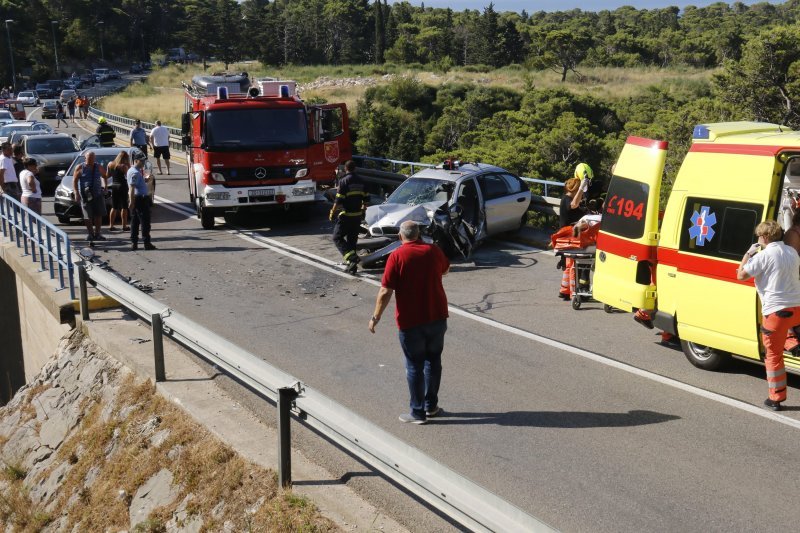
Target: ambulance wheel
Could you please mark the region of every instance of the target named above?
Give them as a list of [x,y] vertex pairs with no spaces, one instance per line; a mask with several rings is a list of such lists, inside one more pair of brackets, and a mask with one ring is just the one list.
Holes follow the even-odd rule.
[[574,295],[572,301],[572,308],[575,310],[579,310],[582,302],[580,297],[578,295]]
[[689,341],[681,340],[681,346],[684,353],[690,363],[699,368],[706,370],[718,370],[723,368],[730,361],[730,355],[725,352],[699,344],[694,343]]
[[614,312],[614,308],[611,306],[607,304],[604,304],[603,308],[606,313],[610,313],[609,314]]

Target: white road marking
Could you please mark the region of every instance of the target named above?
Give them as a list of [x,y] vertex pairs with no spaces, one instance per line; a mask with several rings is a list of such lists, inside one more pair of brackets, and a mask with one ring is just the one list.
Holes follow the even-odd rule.
[[[800,430],[800,421],[730,397],[710,391],[615,360],[605,356],[552,339],[469,312],[449,304],[448,308],[451,314],[460,316],[517,336],[564,351],[606,366],[722,404]],[[309,265],[350,280],[359,280],[380,288],[380,281],[371,275],[351,276],[331,266],[337,264],[330,260],[249,231],[236,228],[226,231],[249,242]],[[163,197],[155,196],[159,204],[170,210],[190,216],[194,216],[194,211]],[[223,218],[216,221],[224,223]]]

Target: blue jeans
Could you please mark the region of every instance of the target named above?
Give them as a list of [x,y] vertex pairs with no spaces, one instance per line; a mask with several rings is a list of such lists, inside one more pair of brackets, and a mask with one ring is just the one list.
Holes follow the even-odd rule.
[[441,356],[444,345],[444,336],[447,329],[447,319],[420,325],[415,327],[399,331],[399,340],[406,359],[406,372],[410,395],[410,403],[411,415],[419,419],[426,419],[426,412],[435,409],[438,405],[438,392],[442,373]]

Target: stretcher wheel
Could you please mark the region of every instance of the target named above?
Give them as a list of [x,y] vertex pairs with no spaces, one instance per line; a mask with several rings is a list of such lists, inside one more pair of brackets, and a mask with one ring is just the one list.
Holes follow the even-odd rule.
[[614,308],[611,306],[607,304],[604,304],[603,308],[606,313],[610,313],[609,314],[614,312]]
[[572,299],[572,307],[575,311],[576,310],[580,309],[581,305],[581,299],[578,295],[574,295]]

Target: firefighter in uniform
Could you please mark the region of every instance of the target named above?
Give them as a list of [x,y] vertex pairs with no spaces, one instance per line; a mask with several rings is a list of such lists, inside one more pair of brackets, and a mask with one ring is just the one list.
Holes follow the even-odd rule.
[[355,174],[355,163],[349,159],[344,166],[346,174],[339,182],[334,204],[330,212],[329,220],[334,221],[333,240],[337,248],[342,255],[347,272],[352,274],[356,272],[359,259],[356,252],[356,248],[361,222],[364,216],[367,200],[367,194],[364,183],[360,177]]
[[99,136],[99,142],[102,147],[113,147],[114,145],[115,132],[111,126],[106,121],[105,117],[100,117],[98,121],[98,126],[95,133]]

